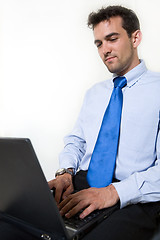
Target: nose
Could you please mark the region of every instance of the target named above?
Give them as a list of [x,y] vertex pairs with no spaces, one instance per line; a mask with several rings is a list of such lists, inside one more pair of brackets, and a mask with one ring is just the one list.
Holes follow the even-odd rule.
[[106,40],[102,45],[102,53],[104,57],[108,56],[111,52],[111,50],[110,46],[107,42]]

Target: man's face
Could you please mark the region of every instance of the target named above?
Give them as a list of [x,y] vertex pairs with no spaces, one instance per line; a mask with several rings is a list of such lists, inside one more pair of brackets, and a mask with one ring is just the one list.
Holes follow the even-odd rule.
[[94,31],[95,44],[96,44],[100,56],[110,72],[115,73],[119,75],[123,75],[127,72],[129,71],[137,65],[139,60],[137,54],[136,47],[134,47],[133,38],[133,37],[129,38],[127,33],[126,31],[122,26],[122,21],[121,17],[113,17],[108,21],[104,21],[95,26]]

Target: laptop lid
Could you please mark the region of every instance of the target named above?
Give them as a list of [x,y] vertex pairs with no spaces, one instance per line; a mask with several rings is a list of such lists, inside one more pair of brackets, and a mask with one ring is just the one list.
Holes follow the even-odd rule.
[[36,227],[45,231],[51,232],[55,232],[59,237],[58,239],[68,239],[68,235],[65,228],[63,221],[60,215],[54,199],[49,188],[46,180],[39,163],[31,143],[29,139],[7,138],[0,138],[0,212],[5,213],[12,216],[16,218],[24,221]]
[[[63,220],[59,213],[56,203],[52,195],[47,182],[37,158],[31,143],[29,139],[21,138],[0,138],[0,209],[0,213],[5,213],[2,215],[6,215],[6,219],[12,219],[20,225],[24,227],[25,223],[30,224],[32,229],[37,228],[46,232],[51,233],[53,237],[47,239],[61,240],[70,239],[80,239],[85,234],[93,228],[100,222],[107,217],[114,211],[117,209],[118,205],[113,206],[113,207],[97,211],[96,216],[97,217],[91,218],[90,214],[85,220],[81,226],[77,226],[77,218],[76,221],[65,221],[65,226]],[[94,211],[92,215],[95,215]]]

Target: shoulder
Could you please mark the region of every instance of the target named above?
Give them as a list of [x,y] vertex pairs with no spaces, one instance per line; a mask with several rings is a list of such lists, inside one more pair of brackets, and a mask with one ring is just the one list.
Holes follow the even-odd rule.
[[156,72],[149,70],[147,72],[148,77],[150,77],[156,80],[160,80],[160,72]]
[[111,94],[113,88],[113,84],[112,79],[108,79],[110,80],[103,81],[95,84],[90,88],[87,91],[84,98],[84,104],[86,105],[90,104],[88,105],[95,103],[95,104],[99,104],[106,100]]
[[93,85],[90,89],[88,89],[86,94],[88,95],[103,94],[101,93],[108,91],[106,90],[110,91],[113,87],[112,79],[107,79],[109,80],[102,81]]
[[140,83],[141,84],[145,85],[152,84],[152,86],[159,86],[160,88],[160,74],[159,72],[155,72],[150,70],[147,70],[144,75],[143,75],[141,80]]

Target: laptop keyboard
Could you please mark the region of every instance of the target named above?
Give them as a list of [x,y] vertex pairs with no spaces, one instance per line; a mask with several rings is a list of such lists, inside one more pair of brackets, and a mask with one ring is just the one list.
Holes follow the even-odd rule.
[[82,211],[79,212],[79,213],[72,217],[68,219],[69,218],[63,217],[63,219],[66,225],[70,226],[72,228],[77,228],[77,229],[84,226],[85,224],[89,222],[100,214],[103,210],[96,210],[90,214],[83,219],[80,219],[79,216],[80,215]]

